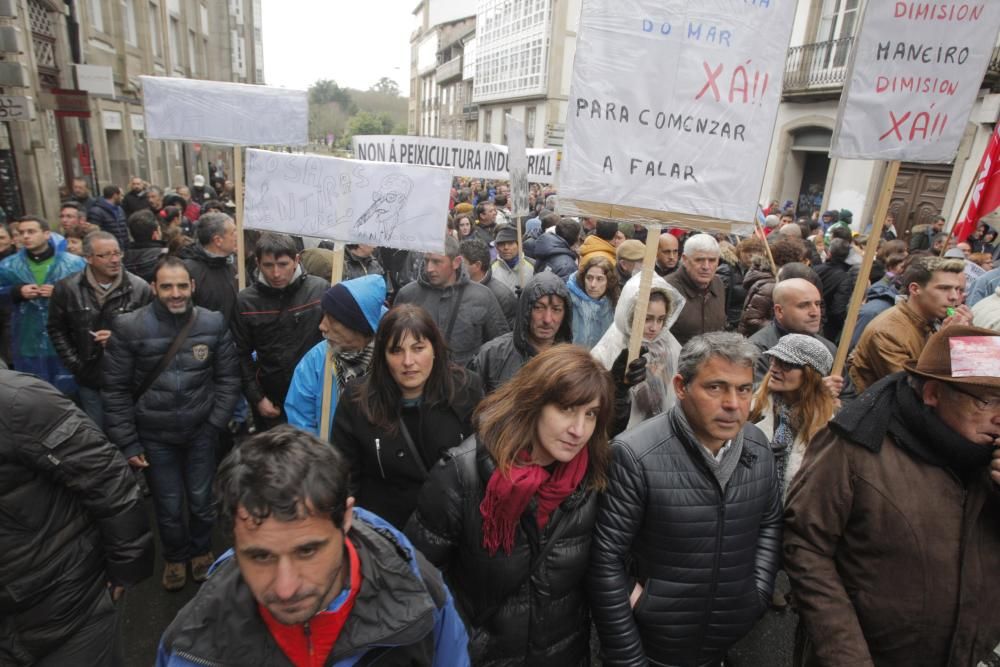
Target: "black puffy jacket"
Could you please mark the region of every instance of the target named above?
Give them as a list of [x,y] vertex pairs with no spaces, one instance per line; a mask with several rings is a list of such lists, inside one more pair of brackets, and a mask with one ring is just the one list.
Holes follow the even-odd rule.
[[537,353],[528,340],[533,306],[541,298],[547,296],[557,296],[562,298],[564,305],[564,315],[554,343],[571,343],[573,339],[571,328],[572,320],[572,305],[567,284],[550,270],[533,276],[525,285],[518,300],[518,314],[512,332],[500,336],[484,344],[469,363],[469,368],[479,374],[482,379],[485,392],[490,393],[505,383],[529,360]]
[[112,323],[112,334],[102,360],[104,379],[102,398],[105,411],[105,430],[110,440],[121,448],[126,458],[143,453],[142,442],[147,440],[178,445],[186,443],[207,424],[218,430],[226,428],[240,394],[239,364],[231,335],[220,313],[196,307],[197,319],[186,340],[170,363],[136,403],[131,395],[156,367],[189,315],[173,315],[156,299],[150,304],[131,313],[119,317]]
[[113,234],[116,238],[123,253],[129,246],[130,241],[129,232],[124,211],[120,206],[116,205],[105,199],[97,199],[93,206],[86,210],[87,222],[96,225],[103,231]]
[[275,406],[282,407],[297,363],[322,337],[318,327],[323,316],[321,300],[330,283],[326,280],[302,272],[283,288],[270,287],[259,275],[254,283],[239,293],[232,328],[240,363],[243,391],[248,401],[255,406],[265,395]]
[[123,263],[126,269],[149,283],[154,281],[154,271],[158,262],[167,251],[166,245],[161,241],[150,241],[148,242],[133,242],[129,248],[124,254]]
[[[667,665],[685,667],[718,663],[735,642],[746,635],[768,606],[780,560],[782,532],[782,489],[768,441],[756,426],[745,424],[742,455],[724,493],[694,444],[672,432],[669,412],[653,417],[619,436],[612,444],[614,456],[607,492],[602,496],[595,532],[587,587],[606,666]],[[633,610],[629,605],[629,595],[636,580],[645,587]]]
[[472,414],[483,394],[481,382],[476,374],[452,368],[456,400],[451,404],[428,406],[422,403],[419,408],[419,433],[411,433],[413,448],[409,445],[400,428],[390,433],[369,423],[358,405],[359,392],[367,385],[365,379],[349,384],[342,396],[338,398],[332,429],[331,443],[344,455],[351,469],[350,491],[360,506],[374,512],[402,530],[416,506],[418,495],[431,470],[447,450],[460,444],[473,430],[471,423]]
[[150,286],[140,278],[123,270],[121,284],[110,293],[102,306],[99,305],[93,288],[87,278],[88,269],[56,282],[49,306],[47,329],[48,335],[63,364],[74,376],[79,384],[95,389],[101,388],[101,360],[105,348],[95,342],[91,332],[110,328],[112,320],[119,315],[133,311],[149,303],[152,297]]
[[183,259],[195,284],[194,302],[197,306],[222,313],[227,324],[231,322],[234,313],[237,295],[237,280],[235,264],[231,263],[228,257],[209,255],[200,244],[194,243],[179,251],[178,256]]
[[533,249],[535,262],[535,275],[548,270],[554,273],[564,281],[577,271],[577,254],[563,238],[554,234],[542,234],[536,242]]
[[[422,553],[443,572],[469,631],[469,652],[473,665],[568,667],[590,664],[590,616],[584,584],[597,508],[597,494],[587,489],[586,479],[552,515],[544,531],[539,536],[532,502],[519,523],[511,555],[499,550],[492,558],[483,546],[482,521],[479,507],[496,464],[482,445],[472,436],[439,463],[421,493],[417,508],[406,529],[407,536]],[[543,561],[533,568],[537,556],[547,548]]]
[[110,445],[91,420],[50,384],[30,375],[0,370],[0,551],[3,560],[0,575],[0,665],[30,665],[74,634],[89,618],[101,595],[107,595],[107,582],[130,586],[150,576],[153,568],[153,542],[142,498],[128,467],[118,451]]

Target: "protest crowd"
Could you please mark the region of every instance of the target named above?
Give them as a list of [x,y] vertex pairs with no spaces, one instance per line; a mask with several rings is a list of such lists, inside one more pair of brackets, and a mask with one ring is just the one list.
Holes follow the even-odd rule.
[[[890,218],[880,238],[859,234],[850,210],[798,212],[791,202],[764,206],[760,232],[745,238],[665,227],[659,235],[638,359],[629,360],[648,229],[640,225],[560,215],[555,188],[531,184],[528,217],[514,216],[508,182],[454,178],[443,254],[347,244],[338,280],[334,244],[271,232],[245,231],[246,288],[238,289],[235,193],[222,174],[213,186],[197,175],[191,185],[164,189],[136,179],[91,195],[84,181],[72,182],[57,222],[27,215],[0,227],[0,440],[0,665],[120,665],[120,598],[155,571],[167,592],[200,586],[195,597],[161,633],[157,665],[720,665],[769,609],[798,613],[794,660],[801,665],[976,665],[1000,645],[1000,267],[996,231],[984,223],[963,239],[947,233],[944,217],[900,239]],[[863,254],[874,243],[876,257],[854,331],[842,341]],[[833,369],[840,344],[850,346],[845,371]]]

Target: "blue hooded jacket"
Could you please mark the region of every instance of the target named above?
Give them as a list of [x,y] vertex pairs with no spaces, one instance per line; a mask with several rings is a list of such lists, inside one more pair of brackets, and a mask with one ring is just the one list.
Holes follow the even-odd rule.
[[894,306],[898,295],[896,288],[884,279],[871,285],[866,294],[866,302],[859,311],[858,317],[849,348],[853,350],[868,323],[875,319],[878,315]]
[[577,274],[573,273],[566,280],[572,304],[572,321],[573,343],[591,350],[614,322],[614,306],[607,294],[599,299],[594,299],[588,295],[584,289],[579,286],[576,279]]
[[[318,435],[322,413],[323,373],[328,346],[327,340],[322,340],[307,352],[297,365],[285,400],[284,407],[289,424]],[[387,310],[384,306],[387,292],[384,278],[379,275],[368,275],[341,283],[354,298],[372,329],[377,330],[380,320]],[[337,384],[334,379],[331,393],[330,420],[332,428],[332,415],[336,412],[337,394]]]

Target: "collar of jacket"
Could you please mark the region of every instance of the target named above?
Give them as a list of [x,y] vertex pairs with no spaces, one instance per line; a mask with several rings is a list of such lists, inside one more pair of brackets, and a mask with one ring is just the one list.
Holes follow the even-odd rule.
[[150,305],[156,318],[161,321],[168,322],[172,322],[180,326],[189,318],[195,306],[191,301],[191,307],[181,314],[175,314],[169,311],[158,298],[154,297]]
[[286,286],[279,288],[275,288],[268,283],[259,269],[256,273],[255,280],[255,287],[265,294],[273,296],[278,296],[284,293],[293,293],[297,291],[307,279],[308,275],[299,264],[293,277]]
[[210,254],[201,244],[196,242],[196,243],[189,245],[181,259],[189,259],[201,262],[212,268],[229,267],[229,257]]
[[908,300],[903,300],[898,305],[901,311],[913,324],[916,329],[921,332],[925,339],[934,333],[935,330],[934,323],[929,323],[922,317],[916,311],[908,302]]
[[[349,534],[361,560],[362,583],[350,617],[328,659],[327,665],[370,648],[413,645],[432,632],[435,622],[436,606],[415,567],[411,550],[398,541],[390,530],[367,523],[356,514]],[[282,664],[286,662],[257,610],[256,601],[240,575],[235,559],[231,558],[220,565],[203,585],[190,612],[178,617],[180,623],[169,628],[162,641],[166,650],[175,654],[181,653],[206,665]]]
[[160,240],[149,240],[151,241],[137,242],[131,242],[129,249],[132,250],[137,250],[155,248],[166,248],[166,243]]

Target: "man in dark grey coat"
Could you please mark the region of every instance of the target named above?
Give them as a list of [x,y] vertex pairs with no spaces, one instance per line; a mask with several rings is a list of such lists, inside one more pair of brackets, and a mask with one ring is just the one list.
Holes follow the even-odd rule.
[[512,377],[530,359],[556,343],[572,343],[571,325],[572,321],[571,302],[566,283],[552,272],[543,272],[532,277],[525,285],[518,302],[518,312],[513,331],[498,337],[484,345],[469,365],[470,369],[481,376],[485,393],[492,392]]
[[508,325],[498,302],[489,288],[471,281],[463,266],[462,258],[458,241],[450,236],[446,238],[446,254],[426,253],[424,267],[418,281],[409,283],[400,290],[395,300],[396,304],[409,303],[423,307],[431,316],[440,329],[447,343],[454,363],[464,366],[473,358],[483,344],[509,331]]
[[681,350],[674,386],[679,404],[619,436],[612,444],[613,458],[607,489],[601,498],[591,551],[588,592],[595,624],[599,633],[605,665],[719,665],[730,647],[747,634],[768,606],[780,561],[782,529],[781,485],[766,436],[747,421],[753,389],[754,346],[737,333],[714,332],[692,338]]
[[[235,345],[222,313],[193,306],[192,297],[196,285],[183,261],[169,256],[157,266],[153,287],[156,299],[150,304],[113,320],[111,336],[101,363],[104,376],[102,398],[105,409],[105,431],[134,468],[147,468],[166,566],[162,584],[169,590],[178,590],[185,585],[187,560],[191,561],[193,579],[203,581],[214,559],[210,550],[214,514],[211,494],[219,432],[226,427],[240,393],[240,371]],[[194,320],[176,353],[158,375],[154,375],[175,339]],[[187,521],[181,512],[187,504]]]

